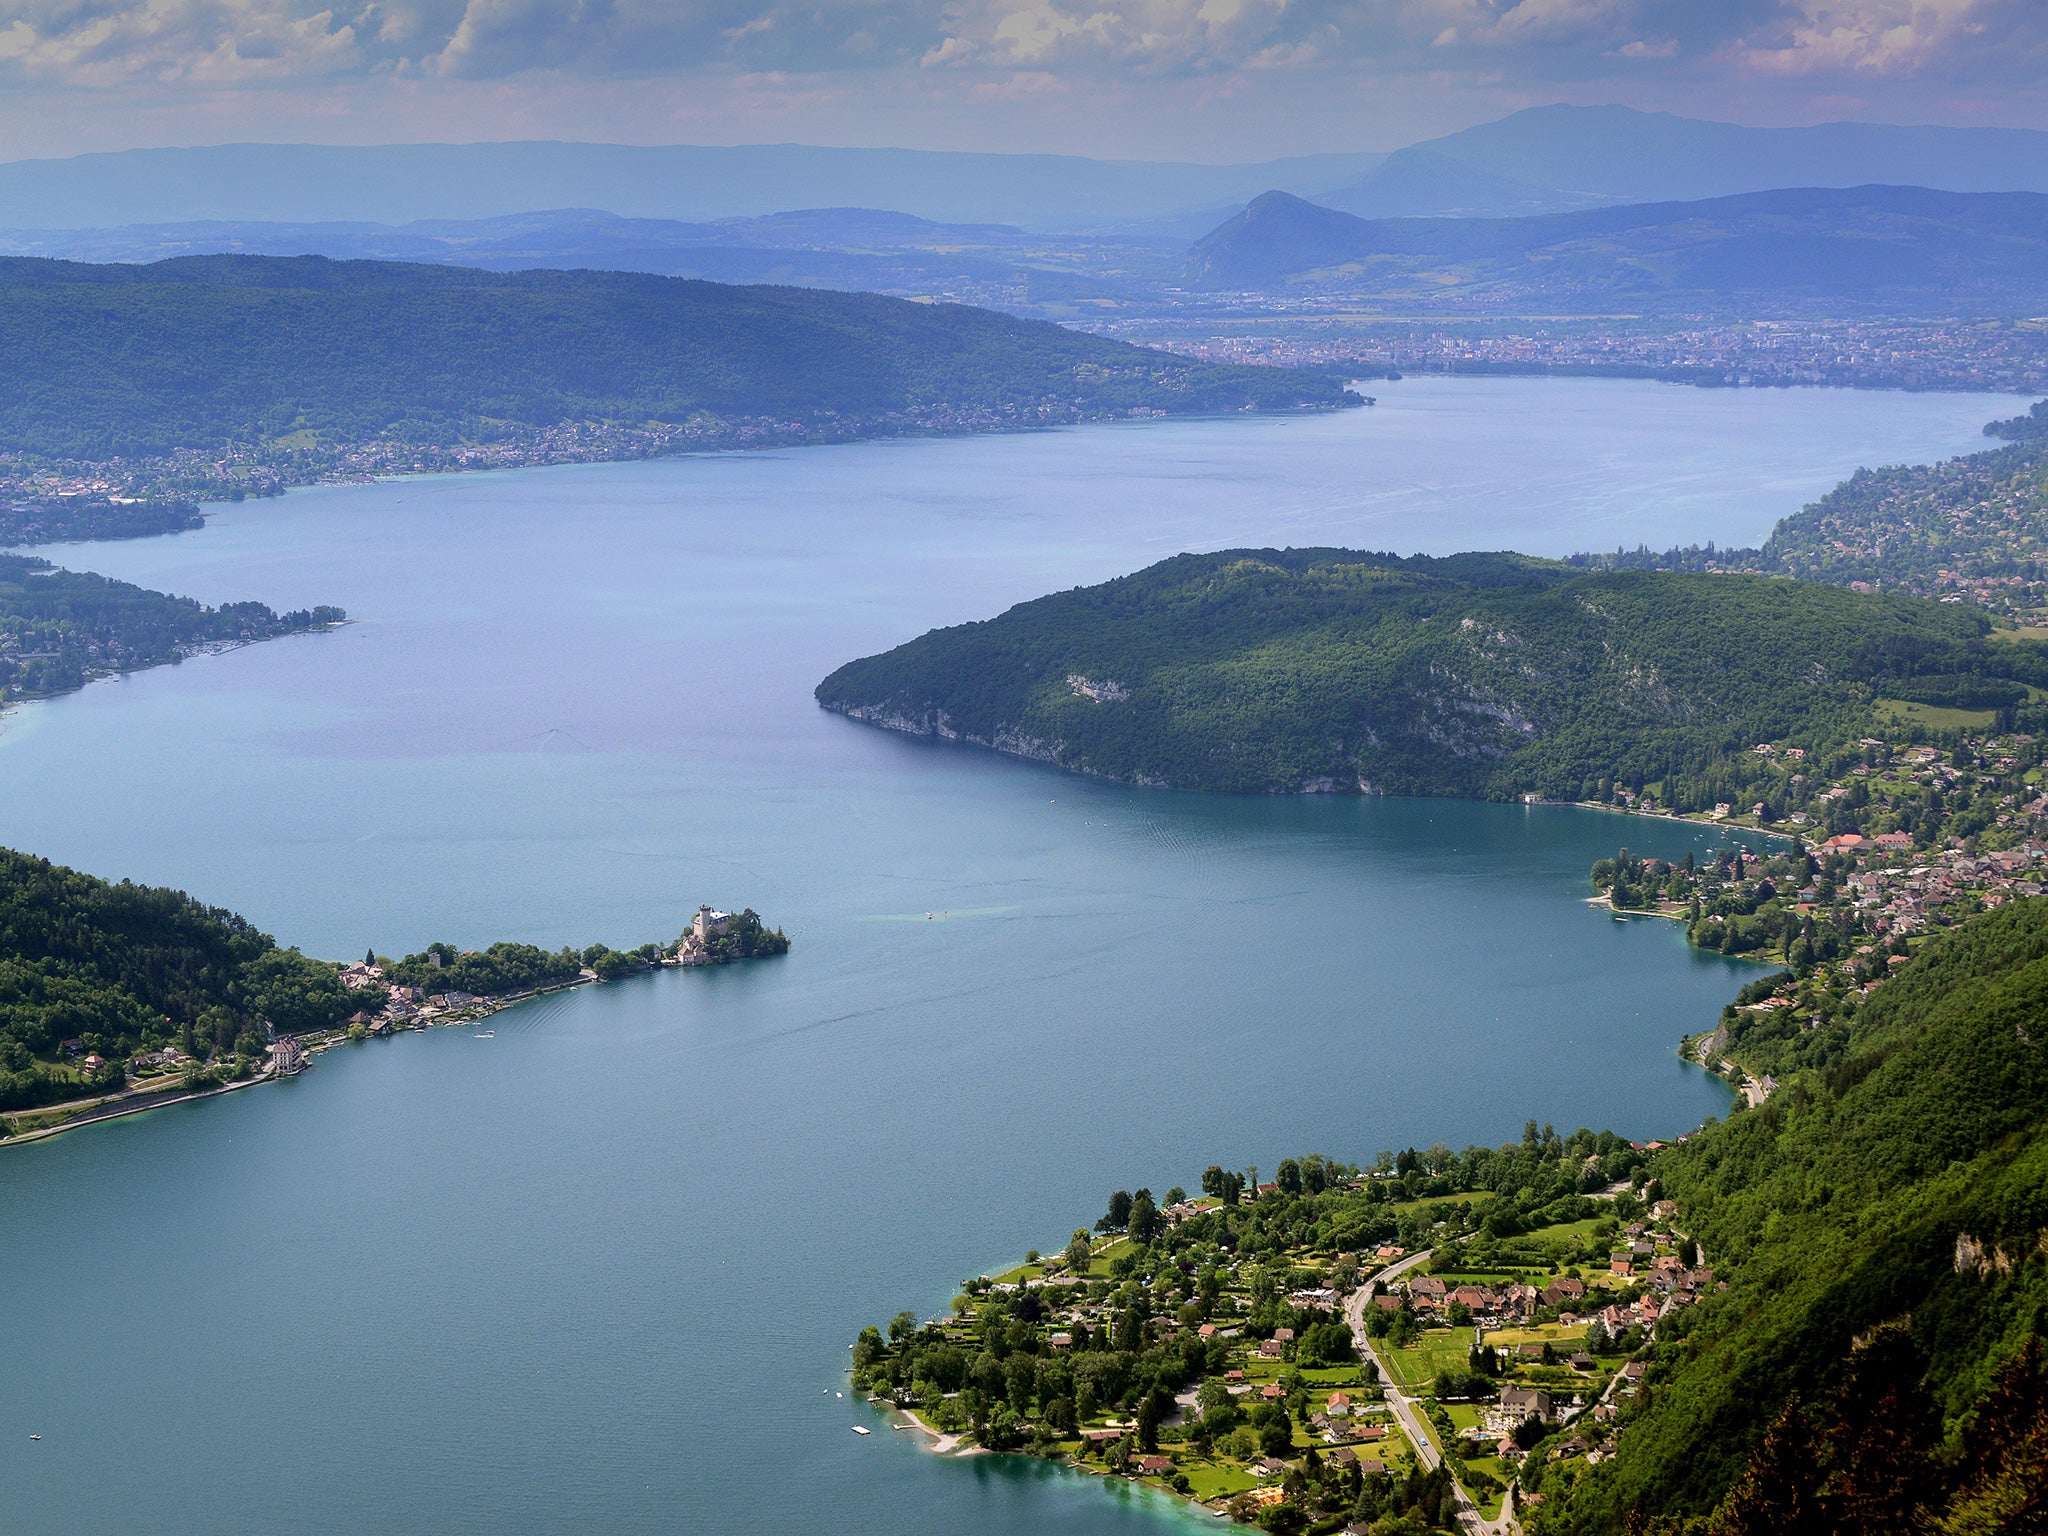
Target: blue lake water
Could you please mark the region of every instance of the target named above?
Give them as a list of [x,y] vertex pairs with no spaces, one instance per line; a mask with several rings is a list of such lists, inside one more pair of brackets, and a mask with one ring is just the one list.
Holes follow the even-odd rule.
[[1649,920],[1620,924],[1583,906],[1585,867],[1620,843],[1675,857],[1707,834],[1573,810],[1412,801],[1222,799],[1133,791],[865,729],[816,710],[809,688],[844,658],[1182,550],[1290,542],[1434,551],[1750,541],[1855,465],[1970,451],[2004,399],[1495,380],[1376,385],[1380,406],[1341,417],[1181,423],[382,483],[223,508],[203,534],[47,552],[70,563],[204,598],[346,605],[354,626],[114,680],[0,719],[0,841],[103,873],[183,886],[328,956],[515,937],[551,944],[672,938],[699,901],[756,906],[797,941],[787,960],[707,974],[660,973],[503,1012],[489,1041],[455,1029],[344,1048],[295,1081],[0,1152],[0,1532],[253,1532],[1154,1532],[1186,1521],[1165,1503],[1025,1462],[927,1459],[833,1394],[853,1333],[905,1306],[940,1308],[961,1276],[1061,1239],[1116,1186],[1190,1184],[1204,1165],[1514,1137],[1526,1118],[1670,1135],[1723,1108],[1726,1093],[1672,1053],[1750,973]]

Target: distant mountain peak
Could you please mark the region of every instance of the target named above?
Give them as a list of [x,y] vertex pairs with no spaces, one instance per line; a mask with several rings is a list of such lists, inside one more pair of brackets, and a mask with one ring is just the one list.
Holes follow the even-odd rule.
[[1194,287],[1270,290],[1308,282],[1324,293],[1351,288],[1379,299],[1485,308],[1540,303],[1567,311],[1762,309],[1782,313],[1864,313],[1885,310],[1989,316],[2038,313],[2048,305],[2048,195],[2037,193],[1959,193],[1914,186],[1867,185],[1843,188],[1784,188],[1688,202],[1633,203],[1568,213],[1508,219],[1364,219],[1281,193],[1264,194],[1193,247],[1184,277]]

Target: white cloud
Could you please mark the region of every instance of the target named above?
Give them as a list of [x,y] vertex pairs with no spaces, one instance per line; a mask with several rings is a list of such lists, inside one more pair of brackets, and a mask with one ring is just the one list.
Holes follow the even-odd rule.
[[1737,54],[1752,67],[1774,74],[1862,74],[1891,75],[1915,73],[1973,47],[1987,32],[1987,19],[2011,6],[2003,0],[1797,0],[1790,16],[1742,41]]
[[1448,70],[1511,88],[1638,77],[1644,66],[1676,59],[1732,77],[1973,77],[1973,72],[2036,79],[2048,71],[2048,0],[0,0],[0,83],[112,86],[139,80],[227,85],[380,74],[414,77],[831,75],[898,68],[979,72],[995,86],[1028,72],[1068,77],[1192,78],[1350,69],[1371,78]]
[[153,0],[107,4],[27,4],[16,0],[0,5],[0,68],[21,79],[56,79],[87,86],[116,86],[140,80],[229,84],[331,75],[361,69],[367,64],[352,17],[283,0]]
[[962,62],[975,56],[979,51],[977,45],[957,36],[947,36],[920,57],[920,65],[927,68],[941,67]]

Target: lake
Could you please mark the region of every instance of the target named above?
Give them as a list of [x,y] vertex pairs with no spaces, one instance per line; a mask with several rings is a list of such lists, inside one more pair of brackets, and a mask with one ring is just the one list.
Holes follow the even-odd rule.
[[1331,417],[1163,423],[393,482],[220,508],[203,534],[44,552],[68,563],[204,598],[343,604],[355,625],[108,681],[0,720],[0,841],[105,874],[181,886],[330,957],[453,943],[672,940],[700,901],[756,907],[796,941],[787,959],[710,973],[661,972],[504,1011],[490,1040],[456,1028],[342,1048],[296,1080],[0,1152],[0,1531],[187,1533],[792,1531],[1155,1532],[1189,1523],[1164,1502],[1026,1462],[923,1458],[836,1391],[853,1334],[903,1308],[942,1309],[960,1277],[1060,1242],[1118,1187],[1192,1185],[1205,1165],[1514,1138],[1526,1119],[1668,1136],[1725,1107],[1726,1090],[1674,1056],[1753,969],[1689,951],[1673,926],[1586,909],[1585,868],[1618,845],[1675,857],[1709,833],[1569,809],[1422,801],[1229,799],[1134,791],[865,728],[815,709],[811,686],[845,658],[1182,550],[1290,542],[1430,551],[1749,541],[1857,464],[1971,451],[2001,397],[1725,391],[1595,381],[1435,380],[1376,385],[1377,408]]

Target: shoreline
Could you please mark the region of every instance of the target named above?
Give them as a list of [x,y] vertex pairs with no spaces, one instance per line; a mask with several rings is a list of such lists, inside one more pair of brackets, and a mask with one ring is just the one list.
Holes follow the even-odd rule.
[[[298,1075],[294,1073],[278,1074],[267,1064],[249,1077],[205,1089],[161,1088],[126,1092],[99,1099],[59,1122],[0,1137],[0,1150],[46,1140],[71,1130],[244,1089]],[[607,984],[603,977],[581,976],[573,980],[498,997],[480,998],[456,1011],[424,1020],[413,1019],[394,1024],[382,1035],[367,1035],[359,1042],[342,1029],[296,1037],[308,1060],[343,1045],[437,1029],[477,1024],[510,1007],[582,988]],[[708,969],[717,962],[664,960],[610,979],[618,981],[667,969]],[[0,1123],[48,1113],[66,1107],[60,1103],[0,1113]]]
[[1803,834],[1797,832],[1782,832],[1767,827],[1755,826],[1727,820],[1713,820],[1697,814],[1666,811],[1645,811],[1593,801],[1554,801],[1525,797],[1522,803],[1533,806],[1569,806],[1623,816],[1661,820],[1710,828],[1740,831],[1790,842],[1798,840]]
[[[990,409],[978,419],[892,419],[887,415],[849,422],[791,426],[770,418],[739,418],[712,431],[686,424],[638,431],[584,423],[601,437],[598,441],[478,443],[419,449],[377,439],[329,448],[330,461],[324,466],[273,467],[261,456],[235,461],[252,473],[250,479],[208,479],[165,487],[160,481],[177,473],[173,464],[124,471],[142,478],[124,481],[113,490],[142,499],[182,499],[217,506],[277,498],[292,490],[431,476],[784,451],[796,448],[1030,434],[1076,427],[1175,421],[1330,415],[1366,407],[1348,376],[1339,399],[1262,408],[1181,410],[1105,406],[1045,408],[1035,420]],[[120,461],[62,460],[64,474],[111,482],[121,479]],[[12,485],[0,470],[0,494],[45,495],[32,484]],[[177,450],[216,463],[232,459],[232,450]],[[1333,376],[1346,370],[1301,370]],[[70,544],[113,540],[75,539]]]
[[892,1426],[892,1428],[930,1437],[929,1443],[920,1442],[917,1449],[926,1454],[958,1458],[997,1454],[977,1445],[967,1445],[964,1432],[944,1432],[926,1422],[912,1409],[891,1404],[887,1406],[887,1411],[900,1415],[907,1423]]
[[[441,1009],[428,1002],[423,1009],[390,1001],[361,1036],[351,1031],[373,1017],[365,1010],[331,1028],[297,1035],[277,1034],[271,1044],[293,1040],[304,1058],[298,1066],[280,1073],[274,1061],[267,1061],[249,1077],[206,1088],[160,1087],[127,1090],[91,1100],[81,1099],[0,1112],[0,1124],[13,1130],[0,1138],[0,1148],[43,1140],[81,1127],[298,1075],[314,1057],[339,1046],[439,1028],[476,1025],[508,1008],[547,997],[662,971],[711,969],[786,954],[790,945],[777,929],[771,937],[778,946],[751,953],[714,953],[692,928],[674,946],[643,945],[636,964],[607,978],[587,969],[573,978],[490,996],[461,994],[470,1000]],[[60,1112],[65,1117],[51,1124],[14,1130],[23,1120]],[[327,961],[342,973],[350,968]],[[653,959],[643,958],[649,949],[657,951]],[[390,1011],[400,1007],[413,1009],[404,1013]]]
[[[55,1124],[17,1132],[0,1140],[0,1148],[25,1145],[55,1137],[68,1131],[245,1089],[277,1079],[267,1067],[248,1078],[203,1089],[158,1089],[108,1097]],[[64,1107],[56,1105],[11,1113],[33,1115]]]
[[24,694],[0,693],[0,719],[10,710],[22,705],[49,702],[73,696],[98,683],[136,675],[203,657],[218,656],[292,637],[328,634],[353,625],[356,620],[345,618],[334,622],[281,631],[277,634],[255,638],[197,642],[178,647],[173,655],[131,667],[92,672],[76,687],[45,693]]

